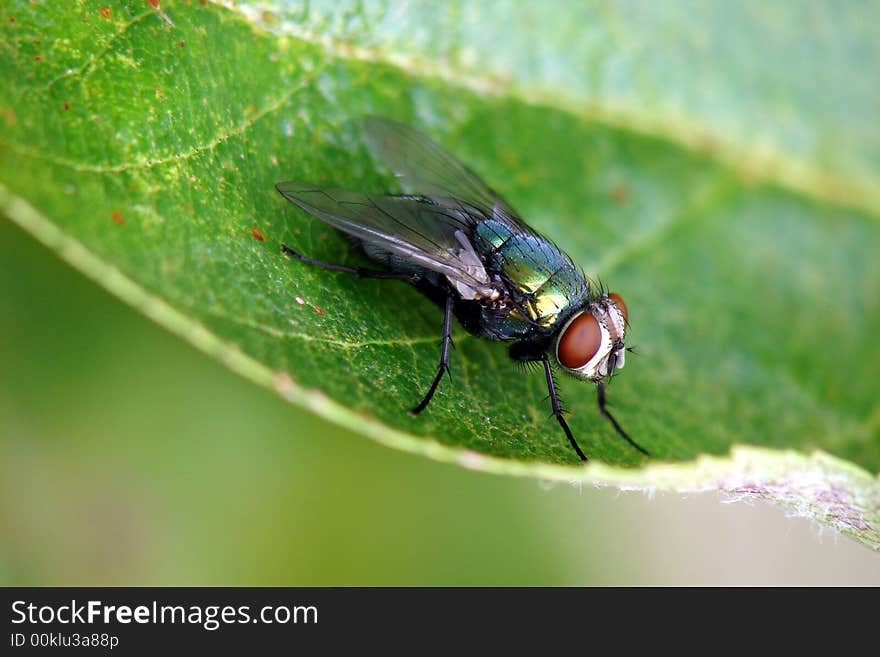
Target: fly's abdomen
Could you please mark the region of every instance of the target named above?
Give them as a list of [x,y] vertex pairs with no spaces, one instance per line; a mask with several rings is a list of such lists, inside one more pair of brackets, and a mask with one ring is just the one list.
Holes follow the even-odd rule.
[[423,272],[423,268],[394,253],[375,244],[368,242],[357,240],[356,242],[370,259],[387,267],[393,271],[411,274]]

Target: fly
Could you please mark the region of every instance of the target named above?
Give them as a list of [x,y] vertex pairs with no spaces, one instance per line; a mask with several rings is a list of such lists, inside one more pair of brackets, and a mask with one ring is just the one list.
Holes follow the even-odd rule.
[[429,405],[443,376],[448,373],[452,315],[473,335],[510,343],[509,354],[514,361],[542,364],[553,413],[578,457],[588,461],[567,424],[554,375],[554,362],[567,374],[596,383],[599,410],[622,438],[644,455],[649,454],[629,436],[606,408],[606,381],[625,364],[628,310],[621,297],[593,284],[567,254],[520,219],[512,207],[463,164],[421,133],[404,125],[379,118],[367,118],[364,123],[365,138],[374,157],[395,172],[406,193],[399,195],[379,195],[325,188],[298,182],[280,182],[275,187],[284,197],[314,217],[349,235],[368,257],[382,267],[372,270],[317,261],[282,244],[283,253],[305,263],[361,277],[407,281],[444,309],[443,334],[439,366],[427,393],[411,412],[417,415]]

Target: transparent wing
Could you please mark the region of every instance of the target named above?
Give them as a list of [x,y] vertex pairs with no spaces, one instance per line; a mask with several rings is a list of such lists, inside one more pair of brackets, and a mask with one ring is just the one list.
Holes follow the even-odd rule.
[[475,173],[436,143],[415,129],[400,123],[376,117],[369,117],[364,120],[364,129],[367,142],[374,157],[382,161],[397,176],[405,190],[409,193],[442,198],[454,198],[469,204],[483,212],[486,216],[505,222],[522,232],[531,233],[536,232],[519,219],[517,213]]
[[448,200],[443,204],[422,197],[402,196],[377,196],[343,190],[321,188],[297,182],[283,182],[275,185],[279,192],[292,203],[324,222],[352,236],[375,245],[417,265],[447,276],[450,280],[460,282],[481,296],[491,296],[494,289],[482,263],[474,252],[467,236],[477,220],[472,210],[463,204]]

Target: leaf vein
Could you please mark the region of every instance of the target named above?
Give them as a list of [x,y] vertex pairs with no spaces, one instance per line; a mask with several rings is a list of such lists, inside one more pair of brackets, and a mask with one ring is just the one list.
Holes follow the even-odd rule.
[[[321,343],[343,350],[353,350],[371,346],[398,346],[402,347],[436,343],[439,339],[438,335],[404,338],[349,340],[334,338],[326,338],[303,332],[285,331],[273,326],[259,322],[235,317],[217,309],[211,309],[207,312],[214,318],[258,331],[277,339],[290,339]],[[204,311],[194,308],[189,309],[195,315]],[[459,342],[467,334],[456,337]]]
[[177,153],[165,157],[137,160],[115,164],[86,164],[67,158],[45,153],[12,141],[0,142],[0,146],[4,146],[22,156],[45,161],[77,172],[107,174],[121,173],[127,171],[151,169],[163,165],[186,161],[207,151],[211,151],[221,144],[244,133],[258,121],[277,111],[287,104],[293,96],[311,83],[313,78],[309,77],[302,84],[290,88],[283,94],[231,129],[220,133],[209,142],[195,146],[187,152]]

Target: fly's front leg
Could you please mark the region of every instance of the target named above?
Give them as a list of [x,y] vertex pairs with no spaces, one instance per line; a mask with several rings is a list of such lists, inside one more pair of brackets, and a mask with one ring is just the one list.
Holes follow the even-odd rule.
[[582,461],[588,461],[588,459],[579,446],[564,418],[564,411],[556,389],[556,383],[554,377],[551,363],[549,357],[545,351],[541,357],[545,372],[549,395],[552,407],[553,413],[568,439],[572,447]]
[[449,348],[451,344],[451,321],[453,306],[453,296],[448,293],[445,303],[444,326],[440,361],[437,372],[428,392],[420,403],[410,411],[413,415],[417,415],[423,411],[431,401],[442,378],[444,373],[449,374],[449,369],[448,365],[449,357]]
[[393,280],[403,280],[414,282],[417,278],[412,274],[397,272],[353,267],[329,263],[310,258],[292,249],[285,244],[282,244],[282,251],[287,255],[307,264],[320,267],[332,271],[339,271],[351,274],[361,278],[367,278]]
[[511,344],[509,351],[510,357],[515,361],[526,364],[536,364],[540,362],[544,369],[553,414],[562,428],[572,448],[582,461],[588,461],[587,457],[579,446],[564,417],[565,412],[558,394],[553,370],[548,351],[548,344],[544,342],[535,343],[524,341]]
[[597,385],[597,399],[600,412],[605,418],[611,422],[617,433],[633,446],[633,447],[644,455],[650,457],[650,454],[633,440],[623,429],[616,420],[606,408],[606,386],[605,381],[599,381]]

